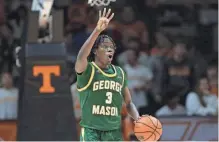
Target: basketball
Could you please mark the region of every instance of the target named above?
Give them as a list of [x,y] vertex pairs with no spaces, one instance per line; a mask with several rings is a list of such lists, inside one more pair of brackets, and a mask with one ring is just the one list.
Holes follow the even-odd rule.
[[162,125],[158,119],[152,116],[146,115],[148,116],[143,116],[135,123],[134,132],[136,136],[139,139],[137,140],[144,141],[155,141],[159,140],[162,134]]

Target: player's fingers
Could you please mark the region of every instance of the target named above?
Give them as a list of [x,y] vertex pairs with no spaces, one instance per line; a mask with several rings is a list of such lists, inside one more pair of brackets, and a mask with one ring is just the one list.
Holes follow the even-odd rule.
[[99,10],[99,18],[101,18],[101,10]]
[[106,8],[104,8],[102,16],[103,17],[107,16],[106,15]]
[[110,14],[111,10],[112,9],[109,9],[106,15],[106,18],[108,18]]
[[109,21],[111,21],[114,16],[114,14],[113,12],[109,18]]

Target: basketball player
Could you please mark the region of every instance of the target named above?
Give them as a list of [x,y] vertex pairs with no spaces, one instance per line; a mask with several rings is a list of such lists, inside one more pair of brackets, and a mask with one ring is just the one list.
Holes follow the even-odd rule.
[[[77,86],[79,94],[79,98],[82,111],[82,116],[80,124],[82,127],[80,139],[82,141],[122,141],[121,126],[121,111],[123,100],[126,104],[128,112],[135,121],[140,117],[135,106],[132,102],[130,93],[127,87],[127,83],[125,74],[123,70],[119,67],[111,64],[116,48],[114,41],[110,37],[106,35],[101,35],[99,34],[107,28],[109,23],[114,16],[114,13],[111,14],[111,8],[107,12],[104,7],[104,11],[99,11],[99,20],[96,27],[90,36],[84,44],[80,50],[78,54],[76,63],[75,68],[77,75]],[[94,55],[93,62],[89,62],[88,59],[89,55]]]

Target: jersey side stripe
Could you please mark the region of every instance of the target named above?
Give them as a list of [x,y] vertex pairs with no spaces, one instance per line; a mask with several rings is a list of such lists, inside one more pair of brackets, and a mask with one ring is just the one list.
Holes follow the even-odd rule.
[[81,128],[81,133],[82,141],[85,142],[85,141],[84,134],[85,136],[84,128]]
[[76,89],[80,92],[81,92],[87,89],[90,85],[94,77],[95,70],[93,65],[92,67],[92,70],[90,78],[86,86],[82,88],[79,89],[79,88]]
[[122,77],[123,81],[122,82],[122,87],[124,84],[124,79],[125,75],[124,77],[124,72],[121,68],[120,66],[119,69],[120,69],[122,73]]

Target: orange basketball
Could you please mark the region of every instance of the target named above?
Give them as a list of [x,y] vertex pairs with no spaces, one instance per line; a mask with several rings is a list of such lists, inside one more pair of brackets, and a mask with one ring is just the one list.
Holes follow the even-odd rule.
[[159,120],[152,116],[146,115],[147,116],[143,116],[135,123],[134,132],[135,134],[138,139],[138,140],[143,141],[155,141],[159,140],[162,134],[162,126]]

